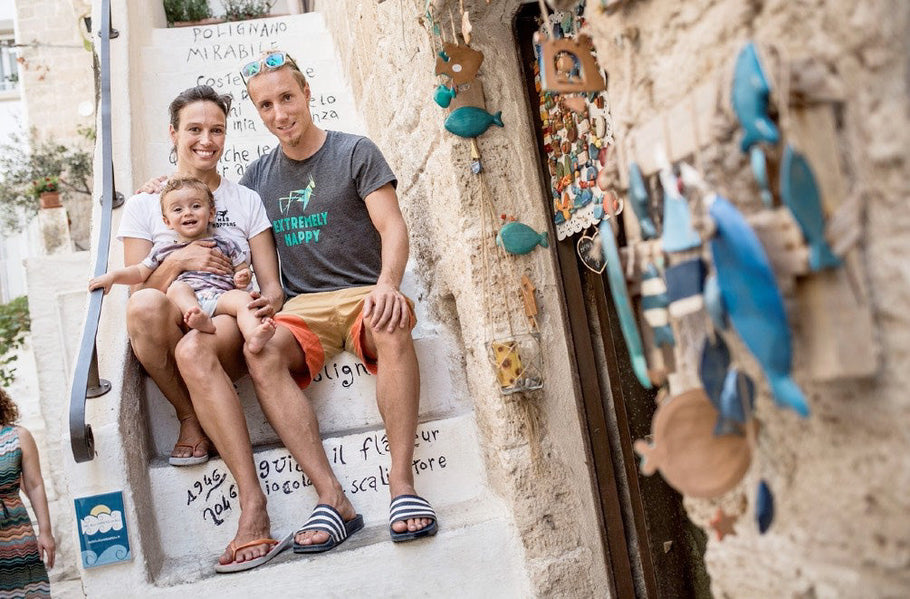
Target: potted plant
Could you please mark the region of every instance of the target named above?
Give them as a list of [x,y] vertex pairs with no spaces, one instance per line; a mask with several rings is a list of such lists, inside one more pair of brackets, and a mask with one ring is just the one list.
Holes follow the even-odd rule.
[[234,21],[261,18],[268,16],[276,0],[221,0],[225,10],[225,19],[228,21]]
[[171,26],[176,26],[198,24],[211,21],[212,16],[212,12],[207,0],[163,0],[163,4],[168,25]]
[[61,207],[59,186],[60,182],[59,176],[55,175],[50,175],[32,181],[31,190],[32,195],[37,198],[42,209],[55,208]]

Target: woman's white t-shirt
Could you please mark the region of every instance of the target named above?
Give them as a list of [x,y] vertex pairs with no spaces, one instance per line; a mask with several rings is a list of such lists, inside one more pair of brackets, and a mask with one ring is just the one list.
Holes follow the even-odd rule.
[[[229,238],[238,244],[243,251],[249,263],[251,259],[250,249],[248,240],[260,233],[271,228],[271,224],[266,215],[265,209],[260,197],[256,192],[222,177],[220,186],[213,192],[216,212],[214,227],[214,234]],[[177,240],[175,232],[164,224],[160,204],[160,194],[141,193],[131,197],[126,203],[116,238],[122,241],[125,238],[136,238],[148,240],[154,244],[172,242]]]

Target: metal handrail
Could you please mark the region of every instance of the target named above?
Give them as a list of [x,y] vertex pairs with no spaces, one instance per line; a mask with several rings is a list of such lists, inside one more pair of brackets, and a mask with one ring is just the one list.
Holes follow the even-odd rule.
[[[103,289],[97,289],[90,294],[88,311],[80,343],[71,389],[69,424],[71,445],[75,462],[91,461],[94,457],[94,439],[90,425],[85,422],[86,399],[103,395],[111,389],[111,382],[99,378],[97,359],[96,341],[103,299]],[[101,0],[101,26],[99,30],[100,84],[102,172],[101,222],[94,273],[96,277],[106,273],[111,233],[112,210],[118,200],[114,183],[112,149],[110,63],[110,39],[117,37],[117,32],[111,29],[111,13],[110,0]]]

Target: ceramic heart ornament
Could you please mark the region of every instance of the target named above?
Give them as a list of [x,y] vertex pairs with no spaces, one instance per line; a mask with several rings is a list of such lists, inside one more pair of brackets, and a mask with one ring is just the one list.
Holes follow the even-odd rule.
[[603,255],[602,244],[599,232],[592,235],[584,235],[579,238],[577,242],[577,253],[583,264],[590,270],[601,275],[607,265]]

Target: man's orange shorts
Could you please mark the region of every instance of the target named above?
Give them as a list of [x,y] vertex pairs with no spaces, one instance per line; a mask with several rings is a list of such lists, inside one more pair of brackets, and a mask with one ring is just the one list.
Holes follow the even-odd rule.
[[[288,300],[274,319],[280,326],[284,326],[293,334],[304,353],[308,371],[291,373],[300,389],[304,389],[312,382],[312,377],[322,369],[326,361],[343,351],[350,351],[360,359],[370,373],[375,375],[377,371],[377,361],[375,356],[368,355],[365,349],[365,333],[363,325],[363,306],[365,298],[376,286],[365,286],[326,292],[303,294]],[[412,302],[406,297],[410,314],[410,330],[417,324]]]

